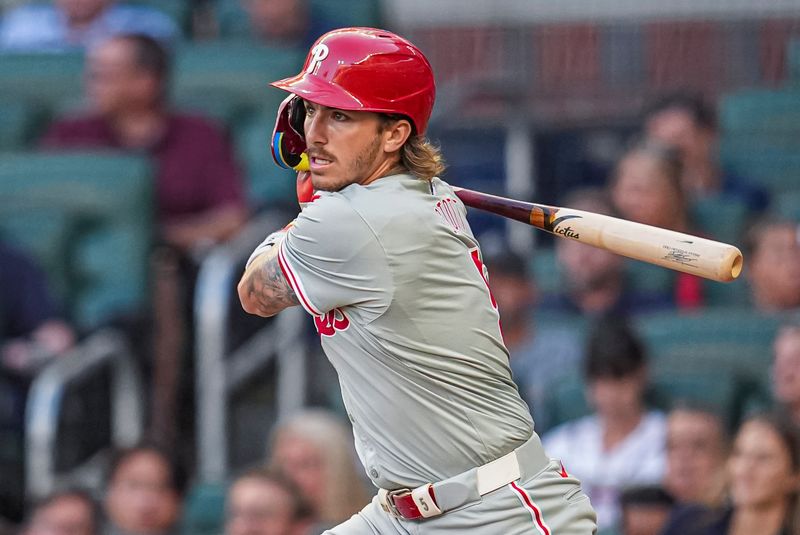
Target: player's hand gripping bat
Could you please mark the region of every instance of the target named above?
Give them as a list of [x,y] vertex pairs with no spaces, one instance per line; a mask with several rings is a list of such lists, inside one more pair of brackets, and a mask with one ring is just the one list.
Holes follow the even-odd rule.
[[742,271],[743,258],[739,249],[731,245],[665,229],[590,212],[519,201],[461,188],[453,187],[456,193],[465,205],[487,211],[529,224],[563,238],[572,239],[611,251],[624,256],[717,281],[728,282],[737,278]]

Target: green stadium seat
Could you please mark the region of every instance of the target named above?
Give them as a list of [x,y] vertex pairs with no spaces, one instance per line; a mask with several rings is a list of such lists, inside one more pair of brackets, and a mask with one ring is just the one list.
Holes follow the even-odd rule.
[[716,196],[694,200],[691,207],[691,217],[701,234],[715,240],[731,243],[740,243],[746,225],[749,210],[747,205],[741,199],[724,196]]
[[745,388],[758,390],[769,384],[772,355],[771,349],[767,349],[755,347],[737,347],[731,344],[716,343],[712,344],[696,345],[692,347],[674,347],[651,358],[651,368],[654,374],[665,374],[678,373],[682,374],[701,373],[705,374],[716,373],[721,370],[734,376]]
[[800,91],[786,90],[748,90],[727,95],[723,97],[720,103],[720,128],[724,135],[735,133],[750,133],[771,136],[777,138],[787,136],[794,137],[794,144],[800,144],[797,133],[800,133]]
[[752,155],[773,154],[780,156],[786,153],[795,153],[800,152],[800,141],[797,134],[779,134],[748,132],[721,133],[719,144],[720,150],[719,154],[725,164],[731,158],[735,159]]
[[761,182],[777,196],[788,189],[800,187],[800,90],[763,90],[742,91],[725,96],[720,103],[721,157],[725,166],[737,174]]
[[741,146],[731,145],[727,140],[723,140],[721,147],[721,160],[726,168],[738,175],[749,178],[765,186],[776,196],[780,196],[783,192],[795,190],[800,186],[800,149],[779,148],[762,144],[746,143]]
[[766,354],[763,350],[750,348],[740,349],[731,344],[709,342],[686,345],[678,345],[653,352],[649,352],[651,367],[655,373],[672,372],[684,373],[691,372],[707,372],[719,369],[731,370],[746,376],[751,372],[750,363],[761,359]]
[[664,295],[670,297],[674,294],[674,288],[676,276],[676,272],[659,266],[635,260],[626,260],[625,266],[627,279],[630,289],[636,293],[643,294]]
[[207,42],[181,45],[176,51],[173,81],[173,94],[177,102],[181,101],[183,95],[214,95],[250,106],[261,106],[266,101],[271,101],[278,97],[270,96],[270,92],[280,95],[280,90],[272,88],[268,85],[270,81],[295,74],[303,64],[305,53],[293,49],[261,46],[250,43],[228,42]]
[[[718,411],[725,419],[727,424],[732,425],[740,420],[747,402],[752,399],[751,394],[750,382],[739,377],[736,372],[722,369],[695,369],[659,367],[650,364],[650,383],[645,394],[647,405],[667,412],[677,404],[685,402],[701,405]],[[552,385],[540,410],[547,412],[548,421],[555,425],[586,416],[592,412],[587,400],[585,381],[581,378],[575,377]],[[533,410],[534,420],[538,410],[534,406]],[[539,428],[539,432],[547,432]]]
[[[749,288],[743,276],[738,279],[728,283],[723,283],[704,279],[702,283],[702,293],[705,305],[709,307],[743,307],[750,304]],[[738,241],[734,244],[740,244],[742,241]]]
[[174,104],[179,109],[190,114],[196,114],[213,120],[221,126],[229,130],[239,121],[248,115],[250,108],[234,94],[223,91],[215,91],[213,92],[189,92],[176,96]]
[[560,283],[560,271],[554,248],[551,247],[547,248],[540,247],[535,250],[531,260],[533,277],[537,290],[541,294],[553,294],[558,293],[561,288]]
[[3,100],[14,99],[26,101],[50,108],[56,107],[57,103],[70,99],[76,100],[83,92],[83,77],[84,57],[82,53],[2,53],[0,57],[0,92],[3,96]]
[[790,82],[800,86],[800,39],[795,39],[789,42],[787,56],[789,79]]
[[18,150],[23,148],[31,142],[35,135],[37,127],[41,125],[44,114],[42,109],[28,102],[17,100],[1,100],[0,105],[0,151]]
[[[311,0],[311,12],[326,21],[330,21],[334,27],[356,26],[381,27],[383,19],[379,0],[338,0],[334,2],[327,0]],[[246,14],[242,9],[238,0],[216,0],[216,14],[221,36],[226,39],[246,37],[249,33],[249,27]]]
[[39,259],[55,284],[64,294],[70,319],[83,328],[93,328],[107,321],[117,314],[137,312],[147,301],[148,261],[152,237],[152,178],[149,160],[143,157],[106,153],[75,152],[47,154],[15,153],[5,154],[0,166],[0,231],[4,238],[28,250]]
[[180,533],[184,535],[218,535],[224,532],[225,514],[225,498],[227,489],[225,485],[210,483],[195,485],[190,491],[185,501],[181,522]]
[[649,354],[655,358],[679,349],[702,351],[714,346],[727,347],[732,351],[759,351],[769,352],[775,334],[783,318],[779,315],[761,314],[749,308],[734,309],[725,307],[707,309],[689,314],[678,314],[665,312],[643,315],[634,319],[635,327],[648,347]]
[[774,202],[775,206],[775,212],[779,215],[796,221],[800,224],[800,179],[798,182],[797,190],[784,193]]
[[253,205],[259,207],[271,205],[296,205],[296,174],[292,171],[281,168],[273,160],[271,155],[270,142],[274,125],[277,103],[270,109],[265,107],[263,113],[256,113],[234,126],[234,138],[240,161],[244,164],[248,179],[248,196]]
[[544,433],[551,428],[561,424],[590,414],[591,410],[586,398],[585,385],[581,377],[572,377],[551,385],[546,393],[544,402],[541,407],[531,407],[535,423],[538,412],[546,412],[546,421],[552,426],[547,429],[536,428],[538,433]]
[[699,405],[710,408],[722,415],[728,428],[732,428],[740,421],[746,392],[744,384],[736,374],[723,369],[724,370],[710,370],[702,372],[694,370],[677,372],[673,370],[651,371],[651,385],[648,396],[652,404],[666,411],[679,404],[686,403],[693,405]]
[[[25,250],[35,258],[47,274],[51,290],[63,300],[68,299],[69,283],[69,274],[64,263],[69,254],[69,243],[72,238],[74,221],[68,210],[54,206],[50,203],[38,203],[22,202],[0,207],[0,237]],[[5,193],[0,192],[0,199],[6,199]]]

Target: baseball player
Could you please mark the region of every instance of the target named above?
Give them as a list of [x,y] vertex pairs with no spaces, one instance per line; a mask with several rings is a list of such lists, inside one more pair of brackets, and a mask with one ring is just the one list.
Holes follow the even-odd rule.
[[314,195],[292,224],[270,236],[252,253],[238,288],[242,306],[250,313],[268,317],[298,304],[313,316],[325,352],[337,371],[345,405],[353,426],[357,452],[378,493],[360,513],[326,533],[334,535],[402,534],[589,535],[595,532],[595,514],[578,481],[544,453],[526,403],[521,400],[510,373],[497,310],[477,243],[466,221],[466,209],[448,184],[437,177],[443,167],[440,154],[424,137],[435,96],[434,76],[426,58],[411,42],[385,30],[347,27],[324,34],[313,46],[299,75],[272,83],[291,94],[280,109],[273,144],[275,160],[284,165],[301,165],[302,152],[307,158]]

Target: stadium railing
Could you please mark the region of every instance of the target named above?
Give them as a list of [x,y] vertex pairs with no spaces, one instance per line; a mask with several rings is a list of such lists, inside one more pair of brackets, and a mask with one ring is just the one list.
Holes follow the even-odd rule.
[[202,263],[199,272],[194,302],[196,362],[197,438],[198,456],[197,477],[202,484],[218,483],[228,478],[230,467],[230,413],[234,394],[249,380],[253,378],[269,364],[274,363],[277,368],[276,416],[280,418],[302,407],[305,401],[307,347],[304,339],[305,312],[299,307],[289,308],[269,321],[235,349],[230,348],[231,306],[232,299],[238,301],[235,291],[238,276],[247,256],[264,237],[267,229],[271,230],[282,227],[286,220],[272,211],[255,219],[232,241],[215,249]]
[[[144,417],[144,393],[136,364],[125,337],[117,330],[107,329],[96,332],[64,356],[53,361],[33,380],[28,397],[25,436],[26,495],[30,498],[40,498],[55,489],[59,484],[69,481],[96,485],[102,476],[108,452],[113,448],[134,445],[142,436]],[[58,470],[56,458],[64,437],[59,434],[61,418],[70,395],[79,395],[80,391],[69,392],[71,387],[99,374],[106,370],[110,373],[111,444],[94,453],[82,463],[63,471]]]

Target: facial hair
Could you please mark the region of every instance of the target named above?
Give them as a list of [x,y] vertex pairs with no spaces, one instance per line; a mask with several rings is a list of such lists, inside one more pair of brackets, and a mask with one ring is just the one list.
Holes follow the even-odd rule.
[[362,150],[354,159],[352,163],[345,171],[345,176],[331,183],[330,181],[326,184],[320,184],[312,172],[311,179],[315,189],[323,191],[338,191],[354,183],[359,183],[368,177],[370,171],[374,166],[381,147],[381,137],[376,137],[373,142]]

